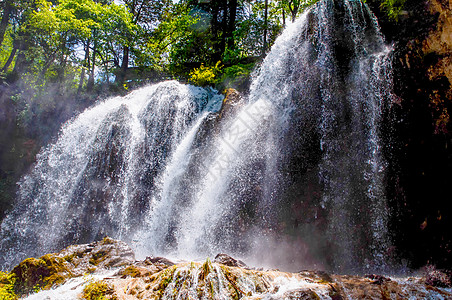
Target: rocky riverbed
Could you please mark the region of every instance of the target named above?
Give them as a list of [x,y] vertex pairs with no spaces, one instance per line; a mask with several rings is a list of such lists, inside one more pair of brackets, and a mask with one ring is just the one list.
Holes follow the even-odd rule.
[[0,279],[0,299],[93,299],[336,299],[452,299],[450,277],[445,273],[433,269],[425,276],[401,278],[388,277],[372,274],[364,276],[336,275],[320,271],[301,271],[296,273],[250,268],[243,262],[224,254],[219,254],[212,261],[208,258],[201,262],[174,262],[162,257],[149,257],[141,261],[135,260],[135,255],[126,243],[106,237],[101,241],[88,244],[70,246],[58,253],[48,254],[38,258],[28,258],[15,267],[8,273],[2,273]]

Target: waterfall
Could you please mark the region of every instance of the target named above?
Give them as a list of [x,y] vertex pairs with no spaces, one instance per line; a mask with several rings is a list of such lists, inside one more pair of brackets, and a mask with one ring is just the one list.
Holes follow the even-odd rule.
[[375,17],[366,5],[356,0],[322,0],[307,11],[281,34],[253,78],[249,95],[226,116],[216,113],[220,109],[222,97],[212,91],[170,81],[140,89],[127,96],[109,99],[87,110],[64,126],[57,141],[41,152],[33,171],[22,179],[16,207],[2,223],[0,248],[4,264],[32,255],[42,254],[72,242],[92,241],[106,234],[130,242],[139,255],[172,255],[194,259],[222,252],[251,257],[260,262],[275,263],[291,269],[311,265],[345,271],[384,268],[388,261],[386,250],[391,246],[387,230],[388,214],[384,187],[385,165],[381,144],[380,122],[391,98],[391,48],[384,43]]
[[13,264],[26,257],[40,255],[60,248],[74,242],[87,242],[111,235],[125,240],[140,227],[143,212],[153,205],[152,201],[158,175],[165,166],[178,144],[186,143],[186,134],[190,135],[192,128],[200,117],[204,117],[210,111],[221,108],[222,97],[212,90],[180,84],[174,81],[168,81],[138,90],[125,97],[119,97],[108,99],[87,110],[63,126],[57,141],[41,151],[37,158],[37,162],[30,174],[24,177],[21,182],[16,207],[8,215],[2,223],[0,249],[2,264]]

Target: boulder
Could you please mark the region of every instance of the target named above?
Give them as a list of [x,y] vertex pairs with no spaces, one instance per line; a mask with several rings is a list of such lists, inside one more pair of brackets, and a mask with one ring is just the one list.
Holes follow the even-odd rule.
[[426,273],[424,277],[425,279],[425,283],[427,284],[435,287],[450,288],[452,287],[451,280],[452,282],[452,276],[451,272],[447,272],[439,270],[433,267],[429,267],[426,269]]
[[146,257],[145,262],[148,263],[157,264],[161,265],[162,264],[167,266],[171,266],[175,265],[174,263],[167,259],[163,257]]
[[129,265],[135,261],[134,253],[126,243],[106,237],[102,240],[88,244],[70,246],[58,253],[47,254],[39,258],[27,258],[12,269],[11,273],[15,278],[15,291],[19,294],[26,294],[36,290],[42,289],[46,290],[63,283],[68,279],[86,274],[95,272],[98,269],[106,269]]
[[237,267],[246,268],[247,266],[245,263],[239,260],[237,260],[230,256],[226,254],[222,253],[218,254],[217,254],[214,260],[215,263],[217,263],[232,267]]

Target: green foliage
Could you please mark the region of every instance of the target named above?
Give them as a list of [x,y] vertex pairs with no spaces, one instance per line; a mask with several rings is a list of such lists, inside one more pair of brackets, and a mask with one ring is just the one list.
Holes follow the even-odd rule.
[[[2,45],[1,43],[0,52],[0,68],[5,65],[5,64],[8,59],[13,47],[14,37],[13,39],[14,34],[13,30],[13,26],[9,25],[7,29],[4,38]],[[14,62],[10,65],[9,70],[11,70],[14,66]]]
[[248,64],[237,64],[223,69],[222,76],[218,81],[222,84],[222,88],[228,88],[240,86],[247,80],[248,80],[255,65],[253,62]]
[[134,53],[135,57],[135,61],[138,66],[150,66],[155,69],[162,71],[166,69],[171,62],[171,56],[183,39],[186,40],[191,31],[190,26],[196,23],[196,19],[191,16],[187,5],[181,2],[179,2],[168,7],[161,15],[161,20],[155,28],[151,31],[146,31],[141,41],[137,42],[137,46]]
[[386,12],[389,18],[397,22],[402,11],[404,7],[406,0],[383,0],[381,4],[381,6]]
[[216,66],[207,67],[202,64],[199,68],[196,68],[191,71],[189,75],[190,75],[190,82],[191,82],[196,85],[201,86],[215,85],[217,75],[220,73],[222,68],[221,61],[219,61],[214,65]]
[[249,75],[254,65],[253,63],[249,64],[241,64],[233,65],[224,69],[223,72],[223,76],[227,77],[228,78],[234,78],[246,76],[250,76]]
[[18,298],[14,291],[14,286],[16,279],[15,275],[11,273],[7,273],[3,272],[0,271],[0,299],[5,300],[14,300],[18,299]]
[[85,286],[85,287],[82,293],[81,298],[81,299],[90,300],[108,300],[117,299],[117,297],[114,292],[114,291],[106,282],[102,281],[94,281]]

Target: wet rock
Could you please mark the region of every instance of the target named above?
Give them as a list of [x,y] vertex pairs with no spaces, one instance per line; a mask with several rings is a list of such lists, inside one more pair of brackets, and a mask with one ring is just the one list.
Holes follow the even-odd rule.
[[243,104],[243,99],[241,95],[237,90],[230,88],[225,91],[225,96],[221,109],[219,113],[219,119],[223,119],[228,116],[232,114],[238,108]]
[[305,277],[312,278],[312,279],[317,281],[329,283],[333,283],[334,281],[332,277],[326,272],[322,271],[313,271],[306,270],[299,272],[299,274]]
[[159,264],[168,266],[172,266],[176,264],[167,259],[163,257],[147,257],[145,260],[145,262],[148,262],[154,264]]
[[135,257],[133,252],[129,246],[125,242],[114,240],[106,236],[102,241],[86,244],[70,246],[57,254],[59,257],[63,257],[74,266],[74,271],[78,274],[91,270],[92,271],[96,269],[107,269],[129,265],[135,261]]
[[[84,285],[83,292],[102,290],[106,296],[119,299],[240,299],[248,300],[267,299],[331,299],[335,300],[348,299],[452,299],[451,289],[444,288],[448,282],[445,278],[445,273],[432,269],[425,278],[390,279],[380,275],[371,274],[366,277],[330,274],[322,271],[304,271],[297,273],[291,273],[274,270],[265,271],[248,269],[244,263],[225,254],[218,254],[214,261],[175,263],[163,257],[148,257],[143,261],[135,261],[133,253],[125,243],[106,238],[101,241],[89,244],[71,246],[58,253],[45,255],[40,258],[29,258],[14,268],[11,273],[16,278],[15,289],[21,295],[33,292],[37,289],[47,289],[53,286],[61,285],[56,289],[52,289],[52,293],[65,288],[67,279],[72,278],[81,282],[78,286]],[[94,285],[88,273],[95,273],[101,280]],[[67,289],[73,288],[69,280]],[[108,270],[116,267],[118,271]],[[63,296],[55,299],[66,299]]]
[[369,275],[365,275],[365,277],[373,280],[372,284],[376,284],[380,285],[386,282],[391,281],[391,279],[380,275],[372,274],[367,274]]
[[283,294],[282,299],[292,300],[297,300],[320,299],[320,297],[313,291],[309,289],[298,289],[290,291],[289,291]]
[[425,276],[425,283],[432,286],[437,287],[449,288],[452,287],[451,280],[452,274],[439,270],[436,269],[432,267],[430,267],[426,269],[427,272]]
[[58,253],[47,254],[39,258],[30,258],[26,259],[12,269],[11,273],[15,276],[16,280],[15,285],[15,291],[19,294],[26,294],[38,289],[43,289],[45,290],[63,283],[68,279],[86,274],[95,272],[98,269],[108,269],[128,265],[134,262],[134,253],[126,243],[106,237],[102,241],[86,244],[70,246]]
[[239,267],[246,268],[247,266],[245,263],[240,260],[237,260],[226,254],[222,253],[218,254],[217,254],[214,260],[215,263],[223,264],[224,265],[234,267]]

